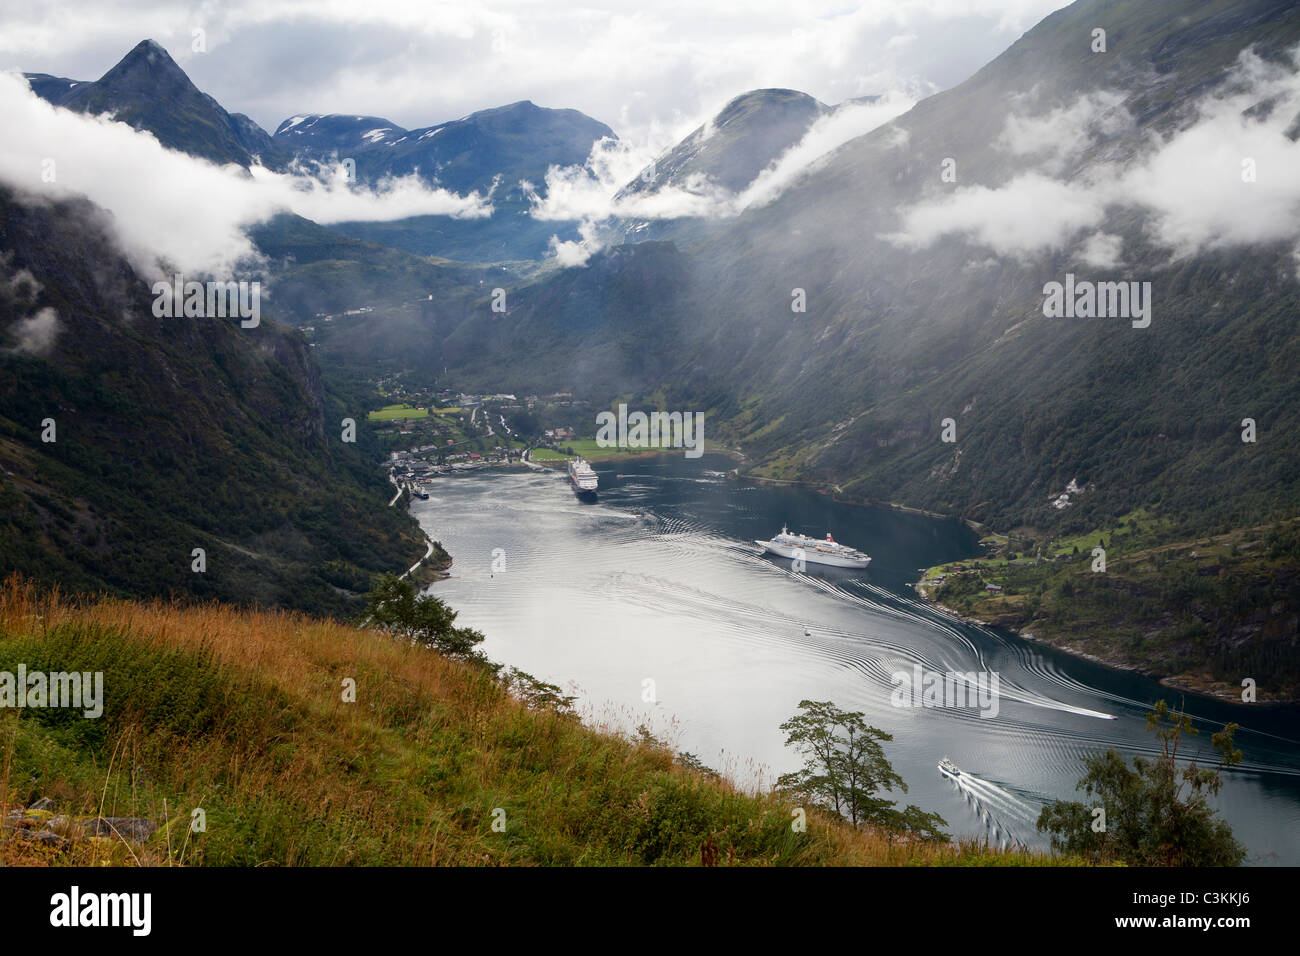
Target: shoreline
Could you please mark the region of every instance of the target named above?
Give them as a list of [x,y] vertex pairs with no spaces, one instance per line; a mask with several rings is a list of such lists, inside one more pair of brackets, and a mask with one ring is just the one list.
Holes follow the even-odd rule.
[[[582,456],[587,462],[600,464],[624,460],[638,460],[680,454],[684,451],[680,448],[657,448],[634,451],[614,450],[608,454]],[[719,454],[738,461],[746,461],[742,453],[733,449],[714,448],[706,450],[703,454]],[[553,459],[533,460],[531,456],[524,461],[541,466],[561,465],[570,460],[571,455]]]
[[[1160,676],[1149,669],[1108,659],[1080,649],[1056,643],[1017,626],[990,622],[964,614],[930,597],[922,579],[912,586],[920,599],[929,607],[959,622],[984,628],[994,628],[1011,634],[1018,638],[1113,670],[1145,677],[1171,690],[1225,703],[1242,706],[1289,707],[1300,705],[1300,699],[1288,698],[1247,702],[1240,699],[1239,693],[1216,692],[1195,687],[1172,676]],[[1229,689],[1233,685],[1223,685]]]
[[[939,520],[949,520],[959,522],[978,533],[986,530],[986,526],[972,519],[955,515],[936,512],[898,502],[877,500],[869,498],[845,494],[839,485],[799,479],[779,479],[749,474],[737,474],[735,480],[801,487],[830,498],[835,501],[858,506],[877,508],[911,514]],[[742,453],[736,452],[740,460],[746,460]]]

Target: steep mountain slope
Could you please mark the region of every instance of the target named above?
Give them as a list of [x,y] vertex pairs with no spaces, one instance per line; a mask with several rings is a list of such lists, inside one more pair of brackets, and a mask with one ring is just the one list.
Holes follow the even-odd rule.
[[[828,481],[864,498],[898,500],[1008,525],[1024,522],[1098,524],[1098,517],[1161,502],[1174,511],[1233,522],[1300,505],[1293,437],[1300,429],[1295,376],[1297,283],[1289,244],[1273,242],[1174,256],[1154,240],[1141,210],[1114,206],[1095,229],[1120,238],[1120,261],[1110,268],[1090,265],[1081,235],[1047,252],[997,253],[983,237],[945,236],[920,247],[892,242],[904,211],[963,185],[996,189],[1026,172],[1047,169],[1040,157],[1011,153],[1002,135],[1012,114],[1047,115],[1090,94],[1113,93],[1124,120],[1088,140],[1055,173],[1079,192],[1106,162],[1126,168],[1161,138],[1193,122],[1195,101],[1228,80],[1237,55],[1249,46],[1274,59],[1300,41],[1300,11],[1278,0],[1120,5],[1084,0],[1049,17],[966,84],[924,101],[898,121],[846,145],[770,206],[748,212],[692,251],[700,282],[688,297],[700,336],[682,349],[679,401],[712,410],[769,474]],[[1050,319],[1043,316],[1043,286],[1069,272],[1088,278],[1151,281],[1157,310],[1149,328],[1133,329],[1127,321]],[[1092,489],[1060,511],[1051,503],[1073,478]],[[1253,446],[1239,440],[1242,418],[1253,416],[1270,435]],[[1109,26],[1111,54],[1091,53],[1090,30],[1102,22]],[[943,418],[956,421],[957,442],[941,441]],[[957,184],[940,178],[947,158],[956,159]],[[791,311],[796,288],[807,295],[807,313]]]
[[[98,591],[147,596],[174,594],[347,613],[374,573],[404,569],[424,552],[423,538],[407,515],[386,507],[389,486],[373,463],[379,454],[365,426],[366,400],[327,394],[302,336],[263,317],[259,326],[247,330],[231,319],[154,318],[151,286],[113,253],[101,210],[84,201],[26,206],[6,191],[0,197],[0,469],[0,565],[71,591]],[[340,441],[343,417],[358,421],[357,443]],[[193,570],[195,547],[206,551],[206,571]]]
[[285,158],[270,136],[245,115],[228,113],[211,97],[199,91],[161,45],[146,39],[133,48],[122,60],[96,82],[78,82],[41,74],[27,74],[32,90],[50,102],[75,111],[97,115],[107,113],[137,129],[151,131],[164,146],[221,164],[232,163],[247,167],[257,162],[272,168],[282,168]]

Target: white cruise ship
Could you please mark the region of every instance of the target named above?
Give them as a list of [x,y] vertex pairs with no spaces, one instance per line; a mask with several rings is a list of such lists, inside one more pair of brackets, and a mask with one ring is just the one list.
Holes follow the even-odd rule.
[[567,465],[568,475],[573,487],[574,493],[580,497],[595,497],[598,485],[598,477],[596,473],[586,461],[579,456],[569,461]]
[[784,525],[781,532],[768,541],[756,541],[766,552],[787,558],[802,558],[805,562],[839,567],[864,568],[872,561],[869,556],[851,547],[835,542],[829,531],[824,541],[799,534],[790,534]]

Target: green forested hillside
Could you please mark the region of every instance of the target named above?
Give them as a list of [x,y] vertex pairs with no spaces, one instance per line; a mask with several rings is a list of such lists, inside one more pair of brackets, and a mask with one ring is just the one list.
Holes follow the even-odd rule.
[[[115,254],[97,209],[82,201],[32,207],[0,194],[0,243],[5,259],[0,308],[0,445],[0,566],[67,589],[138,595],[184,594],[240,602],[349,612],[374,573],[404,570],[425,552],[423,539],[410,517],[386,505],[392,489],[376,466],[380,454],[366,427],[367,398],[327,393],[302,336],[263,316],[258,328],[244,329],[232,319],[154,318],[150,285]],[[16,348],[19,324],[44,308],[55,311],[57,332],[47,347]],[[357,420],[357,443],[341,442],[343,417]],[[193,571],[193,549],[206,552],[206,572]],[[47,420],[53,421],[53,441],[44,441]]]

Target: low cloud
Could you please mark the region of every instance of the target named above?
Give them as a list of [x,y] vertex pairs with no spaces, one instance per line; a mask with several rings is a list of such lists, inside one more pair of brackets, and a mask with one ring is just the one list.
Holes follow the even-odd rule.
[[566,167],[553,166],[547,171],[544,197],[525,182],[532,199],[531,217],[546,221],[594,221],[620,217],[633,218],[628,210],[637,209],[636,218],[675,218],[685,215],[704,215],[712,202],[703,183],[699,183],[700,193],[696,194],[681,188],[671,187],[624,200],[616,199],[617,192],[649,168],[664,149],[661,143],[657,148],[648,143],[604,138],[595,143],[585,164]]
[[1095,233],[1085,240],[1079,250],[1079,256],[1082,261],[1091,266],[1099,268],[1113,268],[1121,264],[1122,239],[1118,236],[1102,233]]
[[590,221],[584,221],[579,226],[580,240],[560,240],[557,235],[551,237],[550,248],[558,264],[562,267],[583,266],[601,247],[595,224]]
[[817,167],[838,147],[881,126],[912,107],[914,99],[895,93],[872,102],[846,105],[814,122],[801,140],[772,161],[745,189],[734,193],[699,174],[653,189],[621,192],[626,185],[653,170],[654,161],[665,151],[662,145],[655,150],[623,140],[600,140],[583,166],[553,167],[547,173],[545,197],[530,187],[533,217],[541,220],[580,221],[581,242],[562,242],[555,236],[551,243],[562,264],[580,264],[601,246],[599,224],[616,221],[665,220],[688,218],[722,219],[736,217],[748,210],[773,202],[790,187]]
[[748,209],[770,203],[838,147],[883,125],[915,105],[913,98],[894,93],[871,103],[848,104],[813,122],[802,139],[773,160],[747,187],[736,194],[700,176],[650,190],[619,194],[623,187],[649,169],[664,149],[652,150],[623,141],[601,140],[582,167],[551,167],[546,177],[546,197],[534,197],[533,217],[546,220],[721,218],[736,217]]
[[254,181],[285,207],[320,224],[348,221],[391,221],[417,215],[444,215],[456,218],[479,218],[492,215],[491,197],[474,193],[459,195],[440,188],[432,188],[415,174],[386,178],[369,187],[360,187],[350,181],[342,165],[310,174],[300,168],[295,175],[282,175],[257,166],[251,170]]
[[773,201],[798,180],[820,166],[825,158],[837,148],[889,122],[916,105],[913,98],[900,94],[890,94],[870,103],[852,104],[842,107],[816,121],[801,140],[784,153],[755,179],[736,199],[733,215],[750,208],[763,206]]
[[13,254],[0,252],[0,301],[31,302],[42,290],[42,285],[28,269],[20,268],[6,275]]
[[1132,128],[1133,119],[1123,105],[1124,96],[1114,91],[1098,91],[1080,98],[1072,104],[1033,118],[1012,114],[1007,120],[997,144],[1001,149],[1014,155],[1037,157],[1043,171],[1058,173],[1097,141]]
[[[1225,94],[1203,102],[1196,124],[1170,138],[1145,162],[1123,175],[1116,190],[1123,201],[1147,207],[1154,215],[1153,237],[1182,255],[1203,248],[1276,241],[1300,237],[1300,145],[1288,132],[1300,114],[1300,70],[1267,63],[1248,51],[1241,56]],[[1300,66],[1300,46],[1292,54]]]
[[60,329],[59,317],[56,310],[50,307],[46,307],[39,310],[36,314],[20,319],[9,328],[9,334],[16,341],[10,350],[37,356],[43,356],[51,349]]
[[1095,265],[1118,262],[1119,249],[1116,237],[1082,235],[1098,227],[1110,206],[1146,210],[1148,239],[1179,257],[1203,250],[1300,239],[1300,145],[1293,134],[1300,111],[1300,50],[1295,50],[1291,67],[1269,63],[1244,50],[1226,84],[1198,104],[1191,123],[1165,138],[1150,133],[1137,158],[1126,163],[1104,161],[1088,166],[1069,181],[1054,175],[1100,139],[1122,129],[1125,114],[1113,93],[1094,93],[1070,106],[1035,119],[1010,118],[999,142],[1007,153],[1040,156],[1039,168],[1022,174],[1001,187],[959,186],[947,197],[924,201],[900,211],[901,228],[883,238],[910,249],[928,246],[944,236],[962,236],[1003,256],[1023,258],[1082,242],[1081,257]]
[[6,330],[10,343],[2,350],[40,356],[46,354],[52,346],[60,329],[57,311],[50,307],[41,308],[34,315],[26,316],[21,314],[32,308],[44,287],[27,268],[11,269],[12,252],[0,252],[0,304],[8,313],[21,315]]
[[979,186],[962,187],[949,199],[922,203],[905,211],[902,231],[883,236],[894,244],[911,249],[923,248],[950,234],[962,235],[1002,256],[1025,259],[1049,249],[1065,247],[1080,231],[1098,226],[1106,210],[1087,189],[1035,172],[1024,174],[1002,188]]
[[462,196],[429,187],[413,177],[390,180],[370,189],[355,188],[340,171],[323,179],[306,175],[278,174],[256,166],[250,173],[237,166],[221,167],[162,147],[153,136],[106,117],[91,117],[52,106],[33,94],[21,75],[0,72],[0,126],[9,131],[0,150],[0,180],[31,198],[61,199],[81,194],[108,211],[123,251],[144,276],[158,275],[161,261],[190,274],[229,275],[240,264],[256,261],[257,253],[244,230],[284,210],[321,222],[394,219],[423,214],[478,216],[491,214],[491,204],[476,194]]

